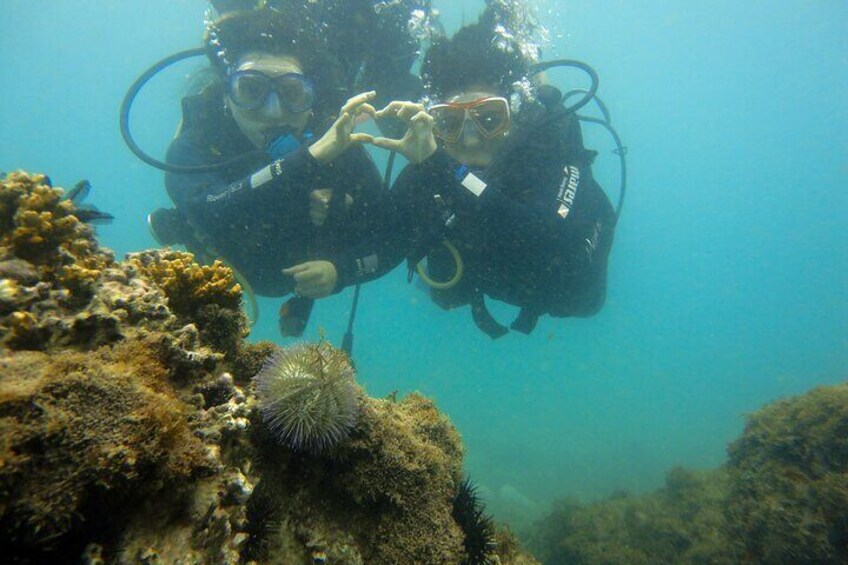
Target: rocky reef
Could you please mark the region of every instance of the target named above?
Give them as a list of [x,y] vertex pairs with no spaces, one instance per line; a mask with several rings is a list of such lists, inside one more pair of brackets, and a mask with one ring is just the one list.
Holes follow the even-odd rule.
[[[276,345],[247,343],[241,292],[230,271],[221,264],[199,266],[190,254],[169,250],[141,252],[119,261],[98,245],[93,233],[46,177],[17,172],[0,179],[0,550],[4,563],[175,563],[374,564],[537,563],[519,549],[515,536],[502,527],[466,532],[454,514],[455,502],[464,485],[461,469],[464,448],[457,431],[431,400],[414,393],[404,398],[375,399],[359,393],[346,430],[326,449],[297,449],[300,445],[283,442],[265,424],[255,395],[255,377],[270,358],[282,358]],[[349,371],[342,353],[323,343],[299,346],[334,362],[323,365],[322,372]],[[310,393],[276,398],[304,417],[285,420],[301,426],[309,416]],[[314,364],[314,355],[286,357]],[[489,524],[480,509],[471,510],[481,523]]]
[[769,405],[750,417],[744,435],[730,446],[728,468],[730,479],[726,510],[728,534],[740,554],[750,561],[761,563],[848,563],[848,383],[835,386],[817,388],[802,396]]
[[594,504],[581,504],[572,500],[558,501],[551,514],[536,525],[530,541],[531,548],[544,563],[578,565],[672,563],[689,564],[746,563],[773,564],[799,563],[839,564],[848,562],[848,384],[817,388],[802,396],[776,402],[750,416],[742,436],[729,446],[729,462],[717,470],[698,472],[677,468],[668,473],[665,486],[649,496],[631,496],[621,493]]

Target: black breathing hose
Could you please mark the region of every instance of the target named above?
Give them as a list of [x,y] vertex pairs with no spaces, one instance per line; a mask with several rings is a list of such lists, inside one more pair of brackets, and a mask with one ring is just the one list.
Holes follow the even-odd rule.
[[536,73],[540,73],[552,68],[559,67],[573,67],[581,70],[588,74],[591,80],[591,84],[590,88],[584,91],[584,96],[578,102],[571,106],[565,106],[569,112],[575,112],[585,106],[595,97],[599,84],[599,78],[597,72],[589,65],[581,61],[568,59],[556,59],[554,60],[538,63],[533,68]]
[[[563,94],[562,103],[567,111],[575,114],[580,121],[602,125],[612,136],[616,146],[615,152],[619,158],[621,173],[621,178],[618,202],[615,211],[616,217],[620,216],[624,201],[627,181],[626,156],[627,151],[618,134],[611,123],[611,116],[607,107],[597,95],[599,84],[599,77],[593,67],[581,61],[568,59],[558,59],[539,63],[533,67],[537,74],[556,67],[571,67],[580,69],[590,76],[591,86],[587,89],[573,89]],[[594,100],[604,119],[576,114],[582,108]],[[574,104],[570,106],[566,105],[567,99],[578,94],[582,94],[581,98]]]
[[129,115],[133,104],[139,92],[151,78],[164,69],[177,62],[193,57],[205,55],[205,50],[201,48],[195,48],[176,53],[157,62],[138,77],[128,90],[122,102],[120,113],[120,131],[125,142],[131,151],[142,161],[158,169],[173,173],[190,174],[213,172],[230,166],[249,156],[253,156],[255,152],[248,152],[226,162],[209,165],[185,166],[169,164],[154,158],[141,149],[132,137],[129,125]]

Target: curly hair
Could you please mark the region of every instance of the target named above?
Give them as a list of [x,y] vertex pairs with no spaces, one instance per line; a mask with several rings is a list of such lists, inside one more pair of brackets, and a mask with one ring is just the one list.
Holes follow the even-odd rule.
[[426,53],[422,64],[421,73],[428,93],[432,99],[442,100],[448,95],[476,85],[492,85],[503,95],[509,97],[513,90],[513,84],[526,78],[530,72],[531,62],[524,57],[516,45],[503,45],[503,36],[499,36],[496,31],[498,23],[495,13],[488,8],[481,15],[477,23],[461,28],[451,39],[443,38],[436,40]]
[[330,53],[320,31],[320,23],[310,17],[310,12],[298,9],[292,5],[285,5],[278,8],[266,8],[229,12],[213,22],[208,22],[204,42],[204,48],[213,68],[223,77],[234,70],[241,58],[250,53],[258,52],[281,56],[285,55],[294,57],[303,69],[304,74],[312,80],[315,85],[317,96],[316,113],[325,116],[336,112],[349,96],[345,84],[344,75],[338,62]]

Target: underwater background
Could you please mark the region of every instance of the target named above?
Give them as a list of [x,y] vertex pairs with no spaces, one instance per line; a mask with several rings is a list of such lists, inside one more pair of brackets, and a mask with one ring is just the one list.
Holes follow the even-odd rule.
[[[588,501],[621,489],[642,492],[659,486],[670,467],[710,468],[725,461],[727,444],[741,433],[745,415],[774,399],[845,380],[848,363],[848,182],[848,4],[840,1],[716,2],[538,0],[540,21],[551,33],[542,58],[572,57],[591,63],[601,76],[600,93],[628,150],[628,192],[611,257],[608,300],[600,314],[587,320],[544,318],[530,337],[514,333],[494,342],[475,328],[467,309],[445,313],[432,304],[419,283],[407,284],[405,268],[363,288],[356,322],[354,356],[361,381],[373,397],[419,390],[434,398],[459,429],[467,446],[466,466],[496,517],[522,527],[546,511],[552,499],[567,495]],[[21,169],[48,173],[56,186],[69,187],[84,177],[94,185],[90,201],[116,216],[114,224],[98,228],[101,241],[118,255],[155,246],[144,221],[149,210],[169,204],[160,172],[138,161],[124,146],[118,130],[118,112],[125,90],[146,67],[176,51],[200,45],[205,0],[4,0],[0,30],[0,171]],[[133,132],[143,148],[161,157],[179,122],[179,102],[200,58],[166,70],[141,93],[132,115]],[[348,321],[352,290],[318,303],[305,338],[316,339],[321,331],[338,346]],[[608,134],[586,125],[587,146],[601,151],[594,172],[614,202],[618,198],[618,159]],[[475,20],[483,1],[435,1],[448,32]],[[276,313],[280,300],[260,300],[262,315],[250,338],[277,340]],[[553,72],[552,82],[571,88],[581,77]],[[512,319],[512,308],[491,306],[497,319]]]

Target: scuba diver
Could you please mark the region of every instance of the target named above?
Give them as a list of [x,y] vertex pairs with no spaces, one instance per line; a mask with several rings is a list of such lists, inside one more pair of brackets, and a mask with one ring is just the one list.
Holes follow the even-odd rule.
[[[385,217],[378,234],[333,258],[341,285],[355,284],[381,276],[407,258],[410,281],[415,270],[430,287],[431,298],[444,310],[469,305],[476,325],[493,339],[510,331],[489,313],[484,296],[519,307],[520,312],[509,328],[530,334],[541,315],[588,317],[599,311],[605,301],[608,257],[618,216],[605,194],[592,177],[591,165],[596,153],[584,148],[577,115],[563,104],[565,96],[553,86],[531,84],[536,71],[516,44],[502,50],[504,35],[496,36],[497,17],[487,8],[477,23],[462,28],[450,39],[437,40],[426,53],[421,72],[431,100],[439,101],[428,108],[421,104],[396,101],[376,112],[376,118],[393,117],[405,121],[409,127],[401,140],[381,136],[370,141],[375,145],[404,155],[409,161],[387,198]],[[530,85],[536,94],[529,97],[515,85]]]
[[[331,261],[299,261],[320,256],[329,257],[371,230],[380,195],[379,178],[365,151],[354,146],[370,138],[351,131],[359,113],[372,113],[374,100],[415,99],[423,92],[420,79],[410,73],[422,40],[443,33],[428,0],[396,0],[387,3],[368,0],[211,0],[204,48],[183,51],[162,59],[138,78],[128,90],[121,108],[121,133],[129,148],[144,162],[166,171],[166,185],[176,208],[155,210],[148,217],[149,230],[161,245],[184,244],[203,263],[220,257],[233,267],[250,303],[254,322],[258,316],[254,293],[280,297],[293,290],[300,295],[287,301],[280,310],[280,327],[284,335],[300,335],[311,310],[312,300],[331,292],[336,275]],[[164,162],[149,155],[133,140],[128,119],[137,94],[150,79],[173,63],[199,55],[209,57],[216,77],[211,85],[183,100],[181,126]],[[378,124],[384,135],[403,135],[404,122],[383,120]],[[346,339],[351,339],[358,286]],[[351,99],[339,110],[350,92],[368,93]],[[308,202],[309,223],[305,221],[304,201]],[[280,267],[291,266],[281,278]],[[345,120],[333,123],[334,114]]]
[[360,142],[371,137],[352,131],[359,115],[372,109],[367,103],[375,97],[373,90],[348,98],[344,71],[327,50],[318,30],[304,19],[304,11],[290,5],[228,12],[207,25],[204,47],[218,78],[197,94],[183,98],[181,125],[167,152],[166,188],[176,208],[155,210],[148,218],[151,231],[161,245],[183,244],[204,263],[219,257],[232,267],[248,292],[274,297],[297,293],[281,310],[281,331],[287,335],[301,335],[314,299],[327,296],[336,288],[337,274],[329,259],[376,228],[369,211],[377,209],[383,186],[380,174]]

